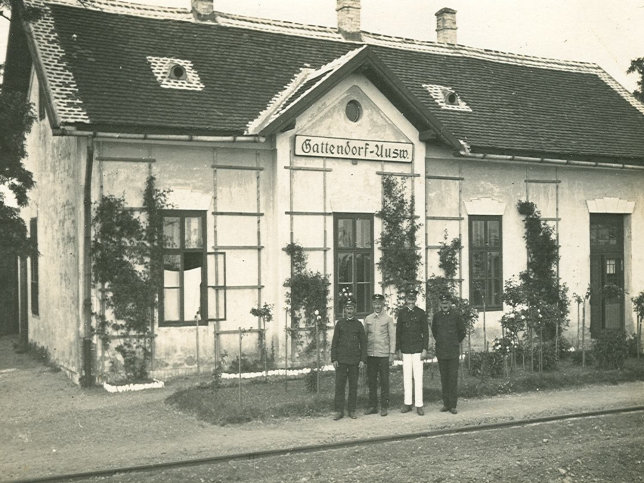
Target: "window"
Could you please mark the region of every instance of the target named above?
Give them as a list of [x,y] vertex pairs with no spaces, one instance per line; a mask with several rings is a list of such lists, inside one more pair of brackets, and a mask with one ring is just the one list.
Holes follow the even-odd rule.
[[502,270],[502,222],[500,216],[469,216],[469,243],[470,301],[474,307],[492,310],[502,310],[502,285],[503,281]]
[[[348,288],[356,299],[358,316],[366,315],[370,309],[370,300],[373,293],[373,215],[367,214],[343,214],[334,215],[335,277],[335,292],[337,301],[337,296],[344,287]],[[336,303],[337,313],[341,313],[341,307]]]
[[163,286],[160,325],[183,325],[194,324],[196,314],[199,313],[200,323],[205,324],[207,320],[206,285],[206,245],[205,212],[183,211],[165,211],[163,221],[164,246],[163,251]]
[[33,315],[39,315],[39,284],[38,271],[39,273],[38,264],[38,248],[37,225],[37,218],[31,218],[30,223],[30,235],[33,245],[33,250],[31,258],[31,291],[30,289],[31,297],[31,311]]

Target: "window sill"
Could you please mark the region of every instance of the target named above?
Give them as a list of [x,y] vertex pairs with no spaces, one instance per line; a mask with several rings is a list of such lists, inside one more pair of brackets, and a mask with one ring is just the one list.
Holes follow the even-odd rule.
[[[160,328],[164,328],[169,327],[167,328],[176,327],[195,327],[196,324],[192,321],[190,322],[167,322],[159,323],[158,326]],[[206,321],[199,321],[199,326],[208,326],[208,322]]]
[[[485,307],[485,311],[486,313],[489,312],[494,312],[503,311],[503,307],[491,307],[487,306],[489,307]],[[482,306],[475,306],[473,308],[480,312],[484,312],[484,308]]]

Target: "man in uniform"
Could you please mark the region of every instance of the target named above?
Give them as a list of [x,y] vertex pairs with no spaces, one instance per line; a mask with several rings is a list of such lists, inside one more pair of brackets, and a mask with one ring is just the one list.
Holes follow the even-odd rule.
[[434,314],[432,322],[432,333],[436,343],[436,354],[438,361],[441,378],[443,405],[441,411],[457,414],[457,385],[460,350],[460,343],[465,337],[465,328],[462,318],[453,310],[448,296],[444,294],[439,297],[439,311]]
[[[399,356],[402,352],[404,401],[401,413],[410,412],[414,401],[418,415],[424,415],[423,402],[423,360],[426,356],[428,347],[429,337],[428,323],[425,311],[415,305],[417,293],[416,289],[410,289],[405,296],[405,306],[399,309],[396,330],[396,350]],[[413,381],[413,402],[412,400],[412,380]]]
[[336,371],[335,386],[335,411],[334,420],[339,420],[344,416],[345,390],[347,378],[349,382],[348,413],[350,418],[356,419],[357,390],[359,369],[363,367],[367,358],[366,337],[362,323],[355,317],[356,309],[356,301],[350,296],[345,302],[344,317],[339,319],[335,325],[331,347],[331,360]]
[[365,329],[367,341],[367,370],[369,393],[369,406],[364,414],[377,414],[378,378],[380,383],[380,408],[382,417],[388,414],[389,396],[389,366],[393,360],[395,348],[395,328],[393,320],[384,310],[384,296],[380,294],[373,294],[372,299],[373,313],[365,317]]

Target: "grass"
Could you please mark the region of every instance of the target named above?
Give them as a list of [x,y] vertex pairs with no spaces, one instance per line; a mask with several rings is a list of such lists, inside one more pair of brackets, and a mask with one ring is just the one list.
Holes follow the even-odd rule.
[[[320,374],[320,394],[307,390],[306,378],[289,379],[287,385],[282,377],[264,381],[245,381],[241,386],[241,400],[239,387],[235,382],[227,381],[225,386],[203,383],[197,386],[179,391],[167,398],[166,402],[181,411],[195,415],[198,419],[217,425],[242,423],[255,420],[264,421],[288,417],[297,417],[330,415],[333,407],[334,383],[334,372]],[[599,370],[593,367],[584,368],[569,361],[560,361],[557,371],[538,373],[517,368],[508,377],[484,378],[470,376],[462,363],[463,377],[459,374],[459,396],[470,398],[575,387],[591,384],[616,384],[629,381],[644,380],[644,359],[637,360],[632,358],[627,360],[623,370]],[[430,403],[441,401],[440,378],[436,363],[424,366],[424,401]],[[403,403],[402,384],[402,371],[400,366],[390,369],[390,407],[397,408]],[[361,374],[358,393],[358,408],[366,408],[368,401],[365,375]]]

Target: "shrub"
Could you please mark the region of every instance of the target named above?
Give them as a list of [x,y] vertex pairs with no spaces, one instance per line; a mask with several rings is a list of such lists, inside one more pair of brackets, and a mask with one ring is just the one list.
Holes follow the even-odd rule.
[[613,368],[620,369],[624,368],[624,362],[628,355],[628,344],[624,330],[603,330],[593,344],[593,354],[599,368],[605,369],[609,369]]
[[[252,360],[242,354],[241,361],[241,372],[245,373],[248,372],[261,372],[265,369],[261,360]],[[227,372],[238,373],[240,367],[239,358],[235,358],[231,360],[228,370]]]
[[[554,371],[557,367],[557,358],[554,341],[545,341],[542,345],[542,371]],[[535,347],[535,365],[538,365],[538,359],[540,352],[540,346],[538,343]]]
[[318,370],[313,368],[305,375],[304,380],[306,390],[310,393],[315,393],[317,390],[318,381],[317,378]]
[[[581,365],[582,363],[582,350],[578,350],[573,352],[571,356],[571,360],[574,364]],[[594,359],[592,350],[586,350],[585,357],[585,362],[586,366],[594,365],[595,362]]]
[[148,349],[142,343],[126,341],[115,347],[115,350],[120,354],[123,359],[123,371],[127,381],[144,381],[148,379],[148,362],[150,354]]
[[504,356],[497,352],[473,352],[466,357],[466,364],[469,368],[470,375],[478,377],[498,377],[504,374]]
[[637,357],[638,346],[637,343],[637,335],[635,334],[631,334],[627,339],[628,352],[628,356],[631,357]]

